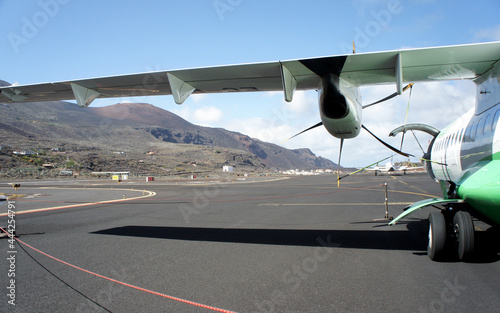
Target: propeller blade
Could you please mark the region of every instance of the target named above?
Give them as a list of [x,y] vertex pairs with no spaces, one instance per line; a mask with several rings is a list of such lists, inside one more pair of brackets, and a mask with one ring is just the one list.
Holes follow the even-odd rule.
[[426,153],[419,141],[413,130],[411,130],[412,133],[417,143],[424,154]]
[[283,143],[301,134],[305,132],[313,129],[322,125],[323,125],[323,122],[320,122],[304,130],[289,138],[282,142]]
[[[373,103],[366,105],[362,107],[363,109],[388,100],[393,98],[399,94],[396,92],[386,97]],[[322,125],[323,125],[323,122],[320,122],[304,130],[289,138],[282,142],[282,144],[291,139],[303,133],[313,129]],[[411,83],[409,84],[403,88],[403,92],[412,87],[413,85],[413,83]]]
[[340,165],[342,152],[344,140],[342,137],[340,144],[339,158],[338,162],[337,175],[337,180],[338,188],[340,188],[340,179],[339,175],[340,171]]
[[366,130],[369,133],[376,139],[385,146],[391,150],[397,153],[406,157],[414,156],[414,155],[403,152],[392,146],[388,144],[379,138],[375,135],[363,125],[362,124],[362,128]]
[[[398,94],[399,93],[395,92],[394,93],[382,99],[367,105],[364,105],[362,108],[364,109],[369,107],[383,102],[391,99],[397,96]],[[403,92],[407,90],[407,89],[412,87],[413,85],[413,83],[411,83],[409,84],[403,88]]]
[[[410,101],[412,93],[412,84],[410,84],[410,92],[407,107],[405,121],[404,127],[406,127],[408,118],[409,112]],[[405,132],[403,132],[401,141],[400,150],[402,150],[404,140]]]

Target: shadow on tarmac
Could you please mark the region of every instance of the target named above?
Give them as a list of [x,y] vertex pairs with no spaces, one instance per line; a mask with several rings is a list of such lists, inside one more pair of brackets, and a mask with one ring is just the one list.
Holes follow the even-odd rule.
[[[393,230],[389,227],[381,227],[387,224],[373,226],[379,230],[311,230],[289,229],[250,229],[218,228],[180,227],[154,226],[126,226],[107,229],[95,232],[92,234],[140,237],[147,238],[179,240],[235,243],[292,246],[323,246],[337,248],[392,250],[413,251],[414,256],[427,256],[427,240],[428,224],[427,220],[407,222],[407,230]],[[500,261],[500,231],[493,229],[486,231],[476,232],[476,251],[472,259],[467,263],[492,263]],[[449,258],[441,262],[457,263],[457,258],[451,253]]]
[[315,230],[283,229],[244,229],[177,227],[147,226],[125,226],[93,232],[94,234],[124,236],[164,239],[219,242],[274,245],[293,246],[325,246],[343,248],[366,249],[397,250],[426,251],[427,246],[425,228],[425,222],[410,222],[407,227],[412,231],[394,230],[387,228],[380,230]]

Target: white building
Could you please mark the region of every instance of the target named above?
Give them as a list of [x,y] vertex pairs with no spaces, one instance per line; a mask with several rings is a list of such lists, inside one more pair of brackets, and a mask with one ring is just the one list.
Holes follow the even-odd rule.
[[223,172],[233,172],[233,167],[231,166],[223,166]]
[[13,151],[13,154],[28,156],[33,155],[37,155],[39,154],[33,151],[25,150],[21,151]]

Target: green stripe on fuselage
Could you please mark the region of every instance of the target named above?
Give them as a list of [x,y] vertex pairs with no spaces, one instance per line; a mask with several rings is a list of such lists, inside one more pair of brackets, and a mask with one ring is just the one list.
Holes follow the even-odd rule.
[[496,153],[490,161],[477,162],[476,168],[484,164],[484,165],[462,181],[457,189],[458,196],[463,199],[476,210],[494,223],[500,226],[500,153]]

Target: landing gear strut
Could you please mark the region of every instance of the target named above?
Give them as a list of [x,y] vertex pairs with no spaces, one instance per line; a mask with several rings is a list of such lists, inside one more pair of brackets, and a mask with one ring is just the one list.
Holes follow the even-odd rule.
[[441,212],[431,212],[429,216],[429,238],[427,250],[429,258],[433,260],[441,260],[449,255],[449,250],[454,251],[460,261],[467,260],[472,255],[474,248],[474,227],[472,219],[468,212],[460,211],[456,212],[452,211],[443,211]]

